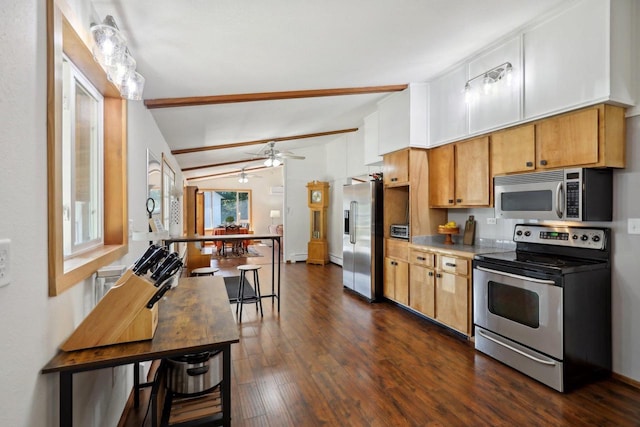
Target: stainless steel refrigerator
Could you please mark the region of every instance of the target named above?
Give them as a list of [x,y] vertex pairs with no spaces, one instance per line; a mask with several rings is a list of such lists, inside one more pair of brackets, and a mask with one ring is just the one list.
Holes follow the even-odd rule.
[[381,180],[343,186],[344,229],[343,236],[343,286],[355,292],[372,301],[382,296],[383,243],[383,197]]

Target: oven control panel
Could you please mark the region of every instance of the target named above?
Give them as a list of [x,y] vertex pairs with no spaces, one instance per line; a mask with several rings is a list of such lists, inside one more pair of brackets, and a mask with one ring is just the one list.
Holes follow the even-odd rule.
[[606,244],[605,240],[605,230],[596,228],[587,228],[563,226],[550,226],[530,224],[517,224],[514,230],[514,242],[521,242],[574,247],[592,249],[604,249]]

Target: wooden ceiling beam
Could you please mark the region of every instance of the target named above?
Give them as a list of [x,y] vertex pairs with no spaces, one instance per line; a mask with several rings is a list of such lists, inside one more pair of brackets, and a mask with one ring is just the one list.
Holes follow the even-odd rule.
[[161,98],[144,100],[144,105],[149,109],[196,106],[247,102],[266,101],[290,99],[335,96],[356,95],[402,91],[407,88],[408,84],[402,84],[398,85],[372,86],[367,87],[349,88],[322,89],[257,93],[237,94],[205,96],[170,98]]
[[283,137],[279,137],[250,141],[233,143],[211,146],[198,147],[183,149],[173,150],[170,152],[174,155],[185,154],[204,151],[216,150],[241,147],[246,146],[265,144],[272,141],[277,142],[317,137],[326,136],[344,133],[354,132],[358,130],[358,128],[351,128],[347,129],[337,130],[315,133],[298,135]]
[[[228,172],[224,172],[199,176],[197,176],[186,178],[187,181],[204,179],[213,178],[220,178],[229,177],[241,173],[241,169],[236,171]],[[269,169],[273,167],[261,166],[256,166],[258,167],[244,168],[245,173],[252,172],[258,170]],[[281,165],[277,167],[282,167]]]
[[221,163],[205,165],[185,168],[182,168],[181,171],[184,172],[202,169],[216,167],[225,166],[242,163],[252,162],[266,159],[266,157],[257,157],[255,158],[245,159],[241,160],[225,162]]

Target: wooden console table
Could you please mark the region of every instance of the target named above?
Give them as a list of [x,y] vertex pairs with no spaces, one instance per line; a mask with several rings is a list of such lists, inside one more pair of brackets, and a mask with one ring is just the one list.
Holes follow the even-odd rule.
[[[149,340],[68,352],[59,351],[41,371],[46,374],[60,372],[60,427],[69,427],[73,426],[73,374],[81,372],[158,359],[176,357],[189,354],[219,350],[223,350],[223,380],[221,385],[222,409],[220,425],[230,426],[231,396],[231,344],[239,342],[238,330],[222,277],[206,277],[179,278],[178,286],[170,290],[159,303],[159,319],[157,328],[153,339]],[[134,369],[135,392],[137,397],[139,380],[137,369]]]

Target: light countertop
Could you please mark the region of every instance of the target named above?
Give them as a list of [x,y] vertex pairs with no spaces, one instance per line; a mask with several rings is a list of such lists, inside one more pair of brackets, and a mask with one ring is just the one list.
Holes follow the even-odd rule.
[[515,243],[510,240],[502,240],[479,238],[475,238],[475,245],[463,245],[463,235],[451,235],[455,244],[444,244],[445,235],[423,236],[416,236],[411,239],[410,243],[415,247],[436,251],[440,253],[447,253],[469,257],[473,257],[477,254],[486,253],[507,252],[515,250]]

